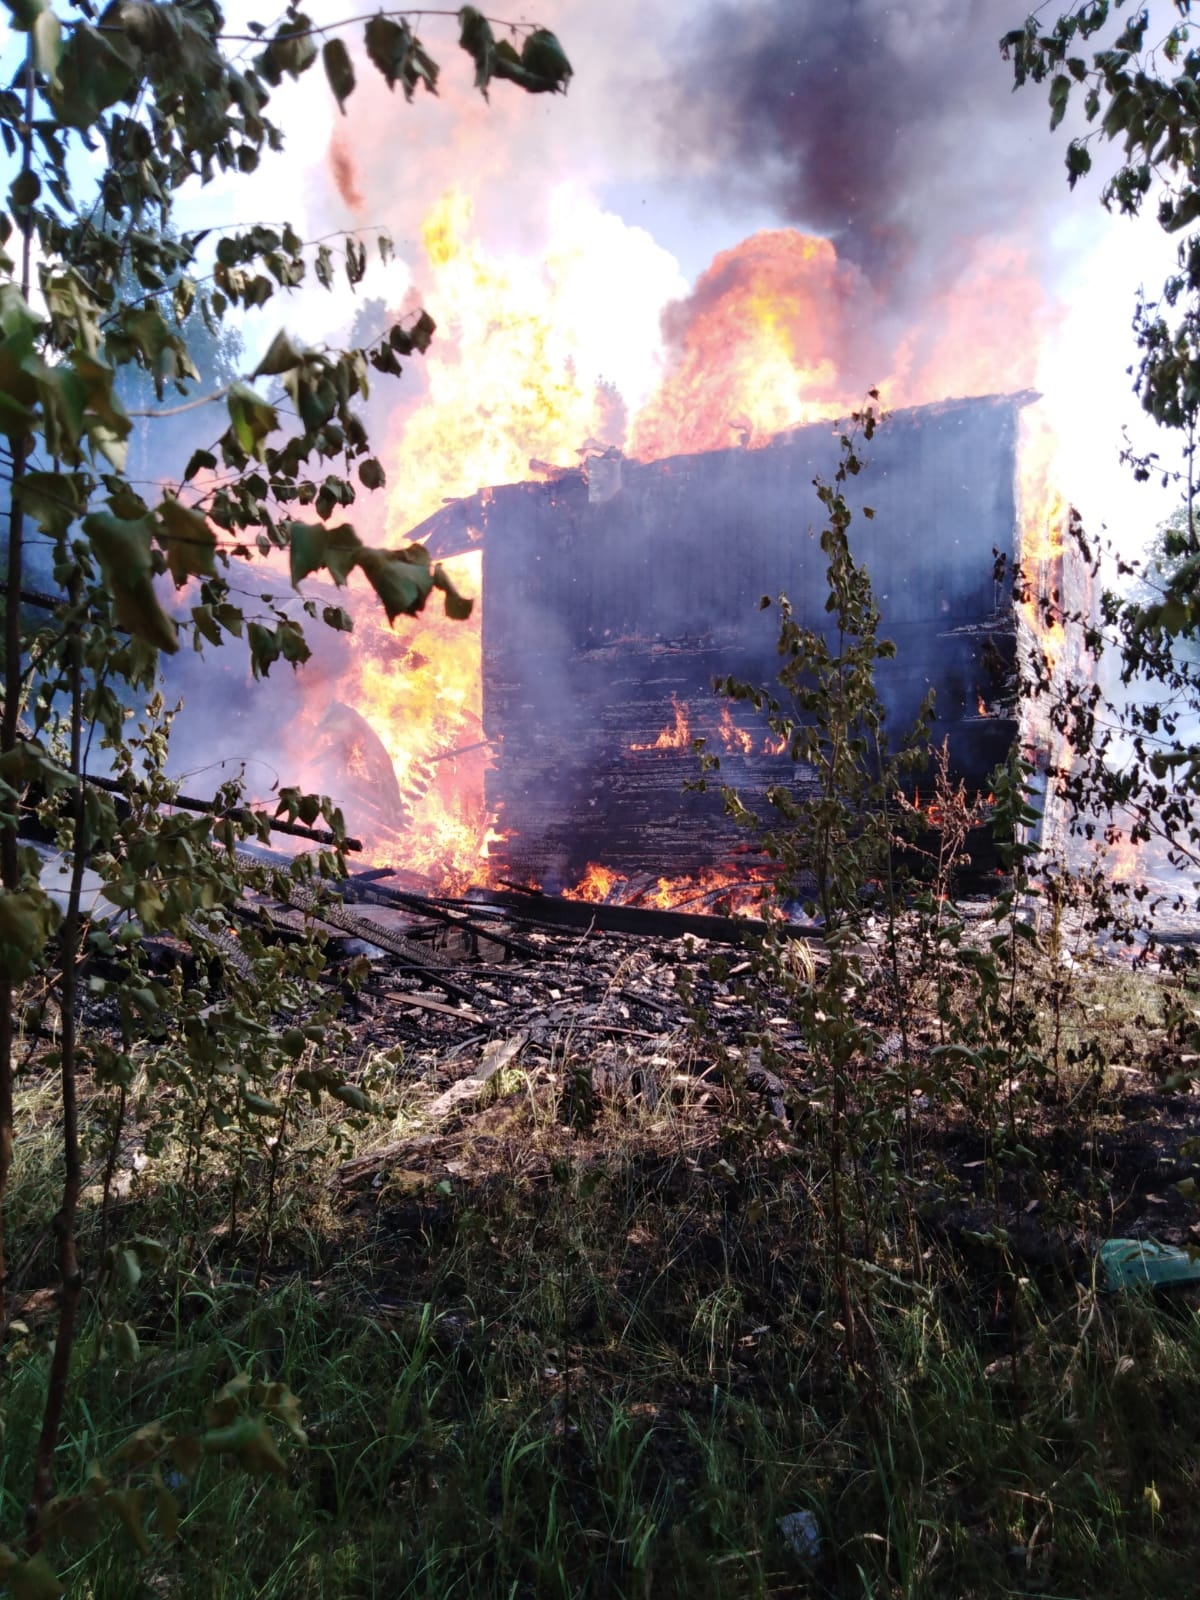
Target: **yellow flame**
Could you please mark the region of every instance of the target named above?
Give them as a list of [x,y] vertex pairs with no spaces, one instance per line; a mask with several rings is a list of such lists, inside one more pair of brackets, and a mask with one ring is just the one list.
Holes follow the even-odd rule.
[[673,694],[671,698],[673,710],[672,720],[662,729],[654,741],[647,743],[631,743],[629,748],[633,751],[676,749],[687,749],[690,743],[690,725],[688,708]]

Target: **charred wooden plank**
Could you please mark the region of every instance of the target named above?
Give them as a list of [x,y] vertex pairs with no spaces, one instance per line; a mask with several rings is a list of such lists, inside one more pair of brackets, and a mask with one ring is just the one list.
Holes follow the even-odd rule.
[[[532,891],[480,890],[467,902],[443,900],[442,905],[495,906],[525,925],[559,929],[595,930],[671,940],[689,935],[712,942],[735,945],[753,942],[766,934],[769,925],[759,919],[680,913],[650,908],[575,900]],[[792,937],[812,937],[812,930],[797,927],[788,931]]]
[[345,880],[342,886],[343,895],[369,903],[374,902],[411,911],[419,915],[431,917],[444,924],[477,935],[498,945],[510,954],[538,959],[541,954],[526,943],[516,940],[485,924],[470,920],[468,913],[470,902],[461,902],[457,908],[443,898],[434,898],[363,881],[366,875],[356,875],[351,879]]

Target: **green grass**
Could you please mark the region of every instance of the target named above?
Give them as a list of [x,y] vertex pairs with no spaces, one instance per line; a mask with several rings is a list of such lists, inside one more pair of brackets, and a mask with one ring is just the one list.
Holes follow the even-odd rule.
[[[182,1509],[178,1541],[163,1539],[146,1489],[147,1553],[112,1518],[78,1548],[49,1552],[72,1595],[92,1600],[520,1600],[598,1597],[776,1600],[985,1600],[1005,1596],[1110,1600],[1189,1593],[1200,1534],[1200,1312],[1195,1298],[1104,1297],[1081,1274],[1026,1268],[987,1241],[989,1197],[1013,1190],[1049,1224],[1101,1218],[1089,1143],[1121,1085],[1109,1062],[1153,1074],[1172,1047],[1159,989],[1141,977],[1074,977],[1062,1039],[1090,1038],[1096,1048],[1021,1112],[1039,1151],[1066,1150],[1016,1171],[996,1159],[985,1182],[963,1091],[947,1083],[941,1118],[918,1135],[914,1169],[896,1174],[899,1086],[863,1073],[846,1162],[849,1258],[832,1251],[828,1108],[811,1097],[787,1140],[732,1086],[718,1114],[666,1096],[651,1106],[598,1103],[595,1125],[577,1134],[556,1120],[557,1082],[587,1058],[567,1039],[549,1066],[514,1069],[470,1128],[452,1168],[385,1172],[381,1186],[336,1199],[326,1181],[344,1135],[376,1143],[417,1130],[430,1089],[380,1057],[370,1087],[386,1115],[349,1135],[304,1109],[275,1207],[264,1284],[255,1292],[269,1162],[248,1155],[233,1216],[217,1146],[190,1190],[177,1150],[154,1155],[110,1220],[116,1241],[142,1233],[171,1241],[166,1265],[110,1296],[109,1316],[136,1326],[141,1357],[123,1370],[95,1299],[87,1297],[56,1477],[69,1495],[140,1426],[201,1430],[210,1398],[239,1371],[298,1395],[309,1444],[281,1442],[287,1476],[254,1477],[224,1457],[206,1458],[192,1482],[170,1482]],[[0,1525],[21,1528],[54,1314],[44,1295],[29,1302],[5,1344]],[[53,1282],[54,1101],[33,1078],[24,1093],[7,1219],[24,1287]],[[80,1230],[94,1288],[100,1216],[93,1153]],[[790,1549],[779,1519],[810,1512],[821,1533],[815,1557]],[[957,1245],[934,1226],[941,1202],[974,1208]]]
[[[158,1417],[187,1423],[238,1369],[285,1383],[301,1397],[310,1446],[290,1453],[287,1482],[206,1461],[185,1499],[180,1540],[140,1557],[119,1528],[76,1557],[55,1556],[72,1593],[104,1600],[141,1595],[226,1600],[321,1597],[718,1596],[1133,1596],[1187,1592],[1195,1544],[1200,1320],[1190,1305],[1100,1299],[1088,1288],[1018,1286],[1018,1300],[981,1325],[977,1307],[1011,1288],[967,1280],[955,1261],[932,1258],[919,1280],[894,1272],[855,1281],[870,1351],[857,1375],[846,1371],[835,1296],[808,1238],[808,1176],[797,1153],[742,1173],[625,1153],[586,1163],[561,1160],[548,1183],[456,1187],[383,1209],[348,1257],[316,1262],[259,1296],[166,1273],[141,1285],[135,1310],[144,1352],[134,1372],[121,1374],[98,1348],[94,1321],[81,1342],[68,1433],[59,1455],[59,1487],[72,1488],[135,1427]],[[3,1516],[17,1525],[47,1358],[33,1334],[9,1356]],[[811,1510],[821,1527],[821,1553],[809,1562],[789,1551],[777,1519],[794,1510]]]

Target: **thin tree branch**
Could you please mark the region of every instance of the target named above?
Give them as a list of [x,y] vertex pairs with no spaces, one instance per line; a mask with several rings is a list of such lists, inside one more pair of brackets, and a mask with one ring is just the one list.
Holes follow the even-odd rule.
[[[175,416],[223,399],[233,387],[232,381],[211,393],[171,407],[132,409],[126,413],[131,418],[154,418]],[[234,381],[247,381],[240,379]]]
[[[423,7],[369,13],[342,19],[336,22],[287,33],[284,37],[289,40],[323,35],[373,20],[378,15],[407,22],[411,16],[448,18],[459,19],[460,9],[433,9]],[[222,43],[244,43],[270,45],[272,37],[264,31],[260,34],[217,33],[213,38]],[[506,30],[532,32],[538,25],[496,17],[486,17],[488,23]],[[95,31],[126,36],[126,29],[99,23]],[[73,21],[62,24],[68,28],[79,27],[81,23]]]
[[[5,1248],[6,1218],[3,1210],[13,1155],[13,1066],[15,985],[7,973],[0,975],[0,1333],[7,1321],[7,1260]],[[7,754],[17,746],[22,672],[22,633],[19,606],[10,606],[4,624],[4,701],[0,724],[0,750]],[[15,490],[24,472],[31,443],[24,433],[13,439],[9,520],[8,581],[10,592],[20,592],[23,569],[24,513]],[[15,893],[21,885],[16,817],[0,830],[0,878],[6,891]],[[26,50],[24,124],[22,135],[22,172],[29,173],[32,162],[34,90],[33,39],[31,33]],[[32,217],[27,211],[21,223],[23,235],[21,293],[27,302],[30,289],[32,257]]]
[[78,1030],[78,958],[83,926],[81,907],[84,874],[89,850],[83,771],[83,666],[81,641],[75,640],[71,650],[71,678],[70,769],[77,781],[72,803],[72,873],[61,937],[61,1010],[60,1075],[62,1116],[63,1180],[62,1197],[54,1228],[58,1240],[59,1292],[58,1317],[41,1428],[35,1458],[31,1501],[27,1508],[26,1543],[32,1554],[42,1547],[41,1512],[54,1496],[54,1461],[66,1400],[82,1281],[76,1241],[76,1219],[83,1178],[79,1131],[77,1034]]

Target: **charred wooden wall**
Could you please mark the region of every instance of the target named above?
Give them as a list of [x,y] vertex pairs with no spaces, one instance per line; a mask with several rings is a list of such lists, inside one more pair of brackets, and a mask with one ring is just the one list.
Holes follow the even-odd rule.
[[[817,539],[823,516],[811,483],[837,466],[837,441],[830,425],[791,431],[763,450],[733,449],[642,464],[623,462],[617,492],[598,500],[582,472],[492,489],[447,508],[423,529],[435,554],[483,540],[483,721],[496,750],[488,797],[509,837],[500,857],[502,874],[554,888],[573,881],[589,860],[626,872],[683,873],[726,857],[740,838],[723,817],[718,795],[682,792],[698,767],[691,749],[647,748],[673,720],[673,701],[687,710],[691,735],[705,735],[722,760],[722,776],[753,795],[779,779],[803,781],[787,759],[762,754],[765,726],[740,722],[756,749],[747,755],[722,745],[713,678],[728,673],[769,685],[777,668],[775,615],[760,608],[761,597],[786,592],[802,624],[826,627],[824,561]],[[953,402],[896,414],[867,447],[868,468],[849,488],[850,503],[874,508],[874,519],[854,518],[851,545],[871,573],[885,633],[898,649],[878,674],[889,725],[899,738],[930,687],[936,692],[937,734],[948,734],[955,770],[977,786],[1007,751],[1016,727],[1003,695],[1013,656],[1012,600],[995,576],[995,554],[1014,552],[1017,421],[1028,394]]]

